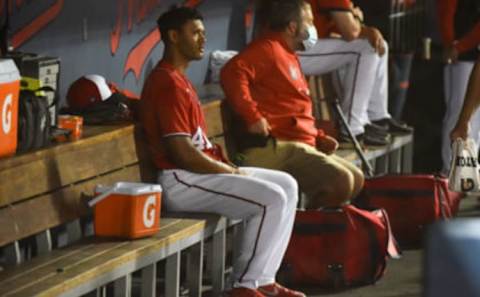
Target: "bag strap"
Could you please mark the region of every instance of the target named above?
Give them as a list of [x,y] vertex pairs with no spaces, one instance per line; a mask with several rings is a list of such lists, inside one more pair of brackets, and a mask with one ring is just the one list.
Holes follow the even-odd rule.
[[452,211],[450,205],[449,193],[447,184],[443,181],[441,177],[437,175],[435,175],[435,186],[437,187],[439,196],[440,204],[439,202],[440,211],[442,218],[447,219],[452,217],[453,216]]
[[50,108],[57,104],[59,99],[58,92],[58,90],[56,90],[53,88],[49,86],[45,86],[32,90],[22,90],[22,92],[26,92],[33,93],[38,99],[40,97],[36,95],[35,94],[38,92],[51,92],[55,94],[54,99],[51,104],[48,105],[48,108]]
[[393,234],[390,221],[388,214],[385,209],[382,208],[378,210],[380,211],[382,216],[381,216],[387,228],[387,252],[390,258],[397,259],[401,258],[402,253],[397,241],[396,240]]
[[448,176],[449,181],[452,180],[453,177],[456,170],[456,160],[458,153],[459,147],[462,146],[463,148],[463,141],[461,138],[457,138],[452,144],[452,150],[449,175]]

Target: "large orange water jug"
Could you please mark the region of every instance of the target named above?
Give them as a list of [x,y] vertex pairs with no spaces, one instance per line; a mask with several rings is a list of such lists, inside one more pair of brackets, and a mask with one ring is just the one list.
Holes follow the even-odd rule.
[[17,139],[18,105],[20,85],[20,75],[13,61],[9,59],[0,59],[0,157],[12,156],[15,153],[17,145]]

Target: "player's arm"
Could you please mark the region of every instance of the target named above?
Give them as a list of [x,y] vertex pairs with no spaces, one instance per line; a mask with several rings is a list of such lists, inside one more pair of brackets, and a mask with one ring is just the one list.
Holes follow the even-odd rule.
[[362,25],[358,19],[354,17],[354,14],[350,11],[345,11],[333,11],[330,13],[331,17],[334,22],[336,27],[343,39],[347,41],[351,41],[359,38],[362,30]]
[[480,43],[480,22],[477,22],[473,28],[466,34],[459,39],[454,45],[459,54],[469,51],[477,47]]
[[462,110],[457,123],[455,127],[452,131],[450,136],[452,140],[459,138],[467,139],[468,134],[468,124],[473,114],[477,109],[480,105],[480,57],[476,62],[471,74],[464,103]]
[[354,13],[351,11],[332,11],[330,14],[334,22],[336,27],[343,39],[347,41],[351,41],[359,38],[363,38],[368,40],[374,50],[381,55],[383,55],[385,51],[384,40],[383,36],[379,30],[373,27],[366,26],[361,23],[360,19],[355,17]]
[[227,100],[235,112],[240,115],[245,122],[248,130],[252,133],[268,135],[269,125],[267,121],[259,111],[257,107],[257,103],[253,100],[250,89],[251,84],[255,82],[262,74],[266,61],[255,62],[254,53],[248,52],[246,53],[241,53],[228,62],[223,68],[221,72],[221,84],[226,96]]
[[185,136],[173,136],[165,137],[163,142],[169,159],[180,168],[193,172],[203,174],[216,174],[223,173],[236,174],[240,173],[239,169],[211,158],[195,147],[192,142],[189,136]]
[[445,47],[451,46],[455,39],[454,26],[454,21],[457,4],[457,0],[437,0],[437,12],[439,20],[439,26],[442,42]]

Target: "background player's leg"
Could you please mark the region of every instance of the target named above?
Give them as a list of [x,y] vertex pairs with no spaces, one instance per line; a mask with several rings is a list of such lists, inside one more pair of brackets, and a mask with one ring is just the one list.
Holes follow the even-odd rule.
[[446,174],[450,170],[451,152],[451,143],[449,135],[457,120],[461,110],[466,92],[469,77],[473,67],[474,62],[457,62],[457,63],[446,65],[444,69],[444,85],[446,110],[442,125],[442,155],[443,167],[442,172]]
[[374,55],[376,56],[375,74],[374,82],[368,106],[368,116],[370,121],[375,121],[391,117],[388,111],[388,48],[388,44],[384,41],[384,46],[386,50],[383,56]]
[[378,63],[378,56],[370,45],[367,40],[359,39],[349,42],[339,39],[321,39],[314,48],[306,52],[300,52],[299,56],[303,71],[307,75],[317,75],[340,69],[338,85],[341,87],[339,91],[340,95],[342,110],[344,111],[353,133],[357,135],[364,132],[364,125],[369,122],[367,112],[368,104],[371,97],[372,91],[376,76],[376,66]]

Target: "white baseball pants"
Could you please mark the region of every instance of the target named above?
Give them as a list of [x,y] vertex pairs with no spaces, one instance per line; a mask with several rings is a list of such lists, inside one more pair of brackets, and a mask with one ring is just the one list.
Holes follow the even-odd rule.
[[[446,109],[443,121],[442,134],[442,156],[443,166],[442,173],[447,174],[450,168],[450,164],[452,156],[450,134],[455,126],[461,111],[466,93],[470,75],[474,66],[474,62],[466,61],[460,61],[453,64],[446,65],[444,69],[444,86]],[[475,142],[478,146],[480,139],[480,110],[477,110],[472,116],[470,123],[469,135]]]
[[364,132],[364,126],[372,121],[378,120],[391,117],[388,112],[388,46],[385,42],[386,53],[380,57],[373,49],[366,39],[359,39],[349,42],[339,38],[328,38],[326,39],[320,39],[314,47],[308,51],[304,52],[298,52],[298,54],[302,69],[305,75],[321,75],[335,70],[339,70],[340,98],[342,109],[349,123],[352,130],[353,134],[357,135]]
[[228,174],[198,174],[179,169],[163,171],[159,176],[159,181],[164,191],[162,200],[169,211],[207,212],[220,214],[232,219],[240,219],[245,220],[244,234],[241,235],[239,258],[235,260],[233,270],[233,286],[255,289],[261,286],[273,283],[289,241],[294,222],[298,197],[298,188],[296,180],[288,174],[280,171],[248,167],[244,167],[247,176]]

